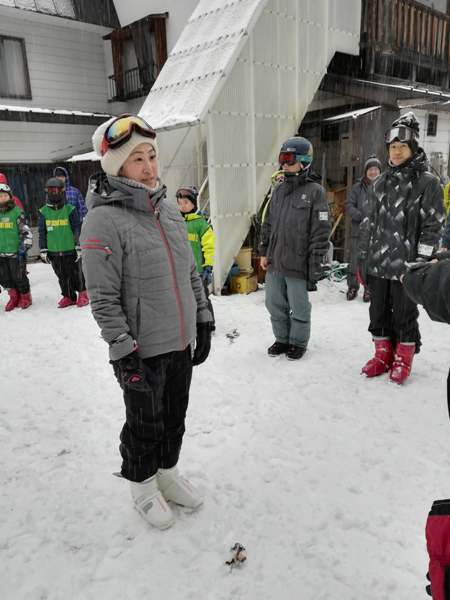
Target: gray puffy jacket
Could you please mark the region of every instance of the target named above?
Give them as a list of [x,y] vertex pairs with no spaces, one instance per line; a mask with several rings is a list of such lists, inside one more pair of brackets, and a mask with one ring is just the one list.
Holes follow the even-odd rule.
[[153,193],[145,186],[121,177],[113,177],[100,174],[91,179],[87,200],[89,211],[82,228],[81,236],[83,268],[92,310],[103,337],[110,346],[110,360],[118,359],[133,351],[133,340],[137,341],[141,358],[146,358],[170,352],[183,350],[196,339],[196,322],[205,322],[211,319],[200,278],[197,272],[184,221],[176,208],[164,200],[166,188],[162,185]]

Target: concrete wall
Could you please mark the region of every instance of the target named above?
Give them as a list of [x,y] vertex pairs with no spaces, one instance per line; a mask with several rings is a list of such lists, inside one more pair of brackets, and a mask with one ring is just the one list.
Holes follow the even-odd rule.
[[168,12],[169,16],[167,23],[167,34],[168,52],[170,53],[191,14],[198,3],[198,0],[114,0],[115,7],[122,27],[147,16],[153,14]]

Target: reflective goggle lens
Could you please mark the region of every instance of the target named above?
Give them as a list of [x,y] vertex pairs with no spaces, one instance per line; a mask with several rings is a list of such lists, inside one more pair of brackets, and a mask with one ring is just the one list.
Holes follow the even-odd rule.
[[62,188],[56,187],[47,187],[46,190],[48,194],[52,194],[53,195],[61,193],[63,190]]
[[311,155],[304,155],[296,154],[293,152],[281,152],[279,155],[279,164],[284,165],[282,164],[287,164],[291,166],[298,162],[304,164],[309,165],[312,161]]
[[296,158],[296,154],[292,152],[281,152],[279,155],[279,164],[284,165],[282,164],[287,164],[290,166],[294,165],[297,161]]
[[403,143],[413,140],[413,131],[406,127],[396,127],[387,131],[385,135],[385,143],[389,144],[396,140]]
[[10,187],[6,184],[0,184],[0,192],[7,193],[9,194],[11,191]]
[[119,147],[124,143],[129,140],[133,132],[136,131],[142,135],[153,139],[156,137],[156,133],[150,125],[142,118],[134,115],[126,115],[119,117],[109,126],[105,132],[101,148],[101,154],[104,155],[109,148]]

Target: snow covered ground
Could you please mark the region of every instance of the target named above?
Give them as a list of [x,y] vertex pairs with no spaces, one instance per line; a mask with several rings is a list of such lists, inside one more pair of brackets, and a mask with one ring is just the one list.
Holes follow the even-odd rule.
[[[321,283],[319,292],[311,295],[313,310],[312,337],[308,353],[298,363],[265,355],[272,336],[262,290],[252,295],[213,298],[218,324],[209,361],[195,369],[185,440],[180,463],[183,471],[206,495],[205,507],[193,515],[177,509],[177,524],[163,533],[147,526],[132,508],[127,482],[111,475],[121,467],[117,441],[124,413],[120,391],[107,360],[107,349],[88,308],[56,310],[59,289],[49,266],[40,264],[30,266],[34,305],[28,310],[4,314],[5,292],[0,295],[1,382],[0,425],[1,460],[0,515],[0,599],[5,600],[116,600],[160,598],[167,600],[267,600],[394,599],[423,600],[427,559],[424,537],[424,523],[433,499],[450,496],[450,429],[445,400],[445,382],[448,366],[449,328],[420,316],[424,347],[415,360],[412,377],[402,388],[389,383],[386,377],[366,381],[358,372],[372,350],[367,327],[367,306],[360,300],[345,302],[345,284]],[[249,558],[242,568],[231,571],[224,565],[230,546],[237,540],[246,546]],[[236,328],[240,335],[232,341],[225,336]]]

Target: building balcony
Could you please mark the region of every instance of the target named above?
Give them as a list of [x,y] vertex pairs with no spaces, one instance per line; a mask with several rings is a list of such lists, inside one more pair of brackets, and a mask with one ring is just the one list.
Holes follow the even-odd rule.
[[148,81],[144,84],[142,83],[140,71],[138,67],[124,71],[122,89],[118,90],[117,88],[116,79],[114,75],[109,76],[108,81],[108,99],[110,102],[119,101],[125,101],[147,95],[154,83],[155,79],[151,74],[150,76],[151,68],[149,65],[149,76]]
[[[413,65],[412,78],[415,79],[415,71],[420,69],[430,71],[417,79],[421,81],[425,80],[432,84],[448,86],[448,76],[450,60],[450,16],[421,4],[413,0],[363,0],[362,7],[361,48],[363,56],[367,60],[366,69],[372,74],[376,72],[406,78],[410,76],[405,70],[404,65]],[[394,69],[401,70],[397,74]],[[388,73],[391,68],[394,73]]]

